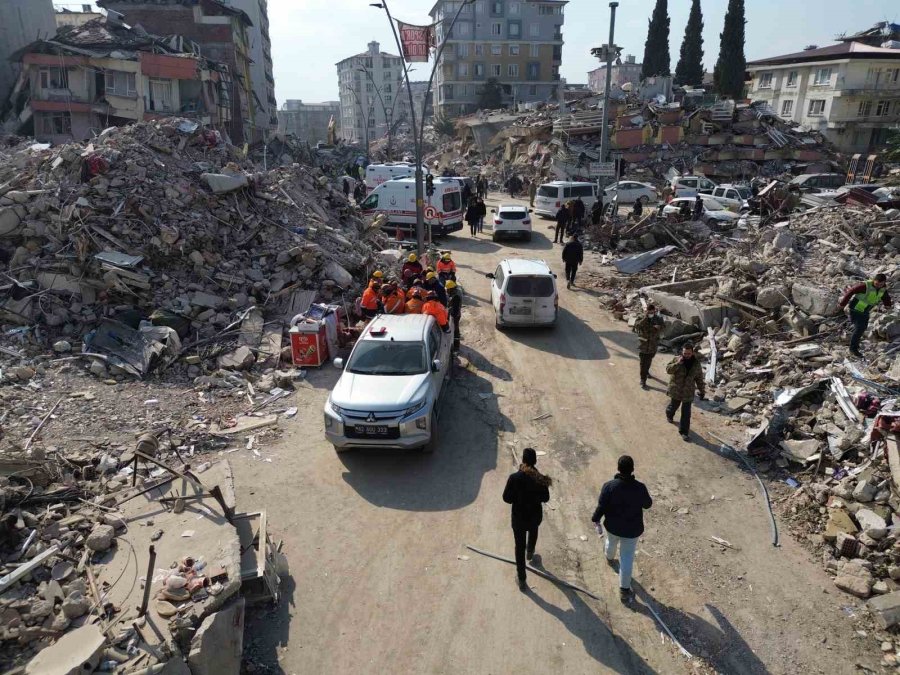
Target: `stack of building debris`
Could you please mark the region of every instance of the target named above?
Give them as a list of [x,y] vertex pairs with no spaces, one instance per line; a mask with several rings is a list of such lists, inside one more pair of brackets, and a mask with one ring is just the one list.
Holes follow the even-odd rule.
[[[5,270],[0,285],[0,323],[64,352],[82,351],[95,361],[98,374],[113,366],[113,375],[146,376],[153,367],[187,356],[180,364],[196,377],[207,360],[222,356],[229,343],[242,349],[227,365],[245,369],[267,351],[259,345],[265,333],[276,364],[285,323],[317,297],[328,302],[354,286],[354,274],[363,275],[375,252],[383,247],[381,234],[364,223],[338,188],[319,170],[296,164],[260,173],[214,132],[200,128],[195,122],[177,118],[106,130],[89,145],[74,144],[53,148],[37,145],[4,150],[0,170],[0,259]],[[15,371],[0,364],[5,379],[16,378]]]

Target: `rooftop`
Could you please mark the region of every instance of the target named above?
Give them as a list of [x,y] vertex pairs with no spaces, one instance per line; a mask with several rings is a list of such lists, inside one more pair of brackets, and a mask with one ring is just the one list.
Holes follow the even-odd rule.
[[546,275],[551,274],[550,268],[544,260],[511,258],[502,260],[500,264],[503,267],[511,274],[532,275]]
[[749,67],[823,61],[835,61],[849,59],[900,59],[900,49],[895,49],[875,47],[859,42],[843,42],[831,46],[807,50],[750,62],[746,65]]

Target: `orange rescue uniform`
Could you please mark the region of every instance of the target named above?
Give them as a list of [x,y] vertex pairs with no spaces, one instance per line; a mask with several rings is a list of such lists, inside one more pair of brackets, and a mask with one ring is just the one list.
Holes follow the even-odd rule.
[[445,273],[451,273],[455,274],[457,270],[455,264],[452,260],[446,261],[441,260],[437,264],[436,268],[438,274]]
[[378,307],[378,294],[376,290],[370,286],[363,291],[360,305],[362,309],[373,311],[377,311]]
[[423,314],[423,301],[419,298],[415,297],[407,301],[405,309],[407,314]]
[[422,306],[422,314],[434,316],[438,324],[442,329],[447,327],[449,318],[448,312],[445,306],[438,300],[429,300]]
[[384,309],[387,314],[404,314],[406,303],[404,292],[398,290],[394,293],[383,297],[383,303]]

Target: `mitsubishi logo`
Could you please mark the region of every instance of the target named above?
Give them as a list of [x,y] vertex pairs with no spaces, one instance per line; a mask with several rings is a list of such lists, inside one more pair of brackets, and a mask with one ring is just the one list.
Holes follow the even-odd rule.
[[370,412],[366,420],[367,422],[372,423],[376,422],[376,418],[373,412]]

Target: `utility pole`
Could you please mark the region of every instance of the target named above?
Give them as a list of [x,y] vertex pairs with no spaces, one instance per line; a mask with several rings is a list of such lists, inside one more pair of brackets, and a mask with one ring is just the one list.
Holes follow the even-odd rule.
[[606,60],[606,71],[604,105],[602,119],[601,152],[600,162],[604,162],[608,161],[609,146],[609,132],[608,128],[609,120],[609,101],[611,86],[611,68],[615,52],[614,41],[615,13],[619,3],[614,1],[609,3],[610,11],[610,18],[609,41],[604,47]]

